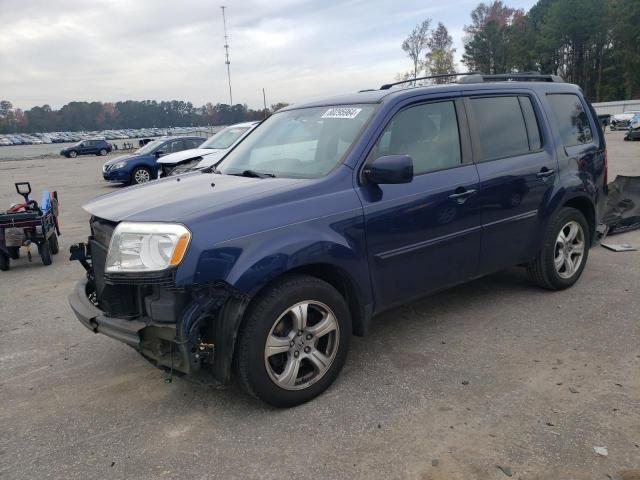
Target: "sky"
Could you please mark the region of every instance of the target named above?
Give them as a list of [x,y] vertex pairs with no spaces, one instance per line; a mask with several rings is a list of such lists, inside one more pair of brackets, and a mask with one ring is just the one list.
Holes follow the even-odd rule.
[[[230,103],[224,54],[223,26],[220,5],[226,5],[233,101],[262,109],[264,87],[268,105],[280,102],[294,103],[309,98],[377,87],[394,79],[396,74],[410,69],[410,61],[401,49],[402,41],[417,23],[430,17],[433,26],[442,21],[453,37],[459,70],[467,70],[461,63],[463,29],[479,0],[418,1],[410,0],[219,0],[0,0],[0,99],[10,100],[15,107],[26,109],[45,103],[56,109],[70,101],[169,100],[173,99],[189,101],[198,106],[208,103]],[[534,0],[506,0],[509,6],[529,10]]]

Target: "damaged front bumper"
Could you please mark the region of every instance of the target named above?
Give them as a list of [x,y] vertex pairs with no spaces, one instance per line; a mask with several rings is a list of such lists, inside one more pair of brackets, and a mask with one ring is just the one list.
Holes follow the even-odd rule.
[[[222,384],[229,381],[236,336],[249,298],[224,283],[184,288],[178,292],[161,287],[141,284],[129,285],[120,277],[116,286],[103,287],[101,297],[96,291],[95,271],[90,252],[83,243],[72,247],[71,259],[80,261],[88,272],[87,278],[78,282],[68,298],[70,307],[80,322],[87,328],[95,333],[100,333],[120,341],[134,348],[155,366],[175,373],[201,377],[209,383],[212,379]],[[120,304],[113,301],[114,296],[132,296],[140,311],[132,315],[123,314]],[[111,295],[111,302],[105,292],[116,287],[115,295]]]

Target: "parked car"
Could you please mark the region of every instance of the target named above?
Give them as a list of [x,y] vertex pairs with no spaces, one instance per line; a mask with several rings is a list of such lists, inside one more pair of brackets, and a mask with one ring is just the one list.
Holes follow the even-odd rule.
[[617,114],[612,116],[611,121],[611,127],[610,125],[611,130],[626,130],[629,128],[629,124],[631,120],[638,111],[629,111],[621,114]]
[[637,112],[632,118],[629,122],[629,129],[625,135],[624,140],[633,140],[640,139],[640,112]]
[[315,398],[332,383],[345,363],[351,335],[365,335],[374,315],[435,291],[515,265],[524,265],[531,281],[549,291],[572,287],[584,270],[604,204],[607,175],[605,140],[597,116],[580,89],[553,76],[512,75],[488,76],[473,74],[453,84],[397,89],[387,85],[378,90],[327,98],[281,109],[267,119],[216,166],[100,197],[83,206],[91,214],[89,243],[72,246],[72,258],[84,261],[88,271],[68,299],[82,325],[131,345],[157,366],[190,375],[211,375],[224,384],[234,371],[246,391],[277,407],[289,407]]
[[164,137],[151,141],[131,154],[119,156],[106,162],[103,167],[103,178],[108,181],[129,184],[139,184],[146,183],[158,177],[160,166],[157,160],[162,156],[198,147],[205,139],[198,137],[187,136],[185,137]]
[[76,144],[65,148],[60,151],[60,154],[68,158],[74,158],[80,155],[86,155],[91,154],[104,156],[112,151],[112,145],[104,139],[89,139],[87,140],[83,140]]
[[196,149],[191,149],[165,156],[158,161],[161,165],[161,171],[163,176],[175,175],[210,166],[218,162],[255,128],[260,122],[246,122],[233,125],[225,128],[204,142]]

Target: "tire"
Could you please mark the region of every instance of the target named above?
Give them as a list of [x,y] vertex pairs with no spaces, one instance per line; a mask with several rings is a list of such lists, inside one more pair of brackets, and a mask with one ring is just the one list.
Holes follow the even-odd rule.
[[75,150],[73,150],[69,152],[68,155],[69,158],[76,158],[78,154],[77,153]]
[[[530,280],[539,286],[551,290],[561,290],[572,286],[580,277],[586,265],[591,242],[589,225],[582,213],[574,208],[563,207],[551,219],[545,233],[543,246],[537,257],[527,265],[527,272]],[[562,230],[564,241],[560,236]],[[570,262],[566,261],[568,256]]]
[[20,248],[19,246],[16,246],[12,247],[7,247],[8,252],[9,250],[10,258],[13,259],[19,259],[20,257]]
[[[239,336],[235,358],[236,370],[243,388],[250,394],[275,407],[291,407],[309,401],[324,392],[333,382],[341,370],[347,357],[352,329],[349,309],[342,295],[331,285],[317,278],[303,275],[290,275],[278,281],[259,294],[247,311]],[[308,320],[302,334],[296,332],[296,318],[302,318],[296,313],[306,311]],[[272,349],[281,350],[268,355],[267,339],[272,339]]]
[[10,268],[10,258],[2,253],[0,253],[0,271],[8,271]]
[[38,249],[43,265],[47,266],[52,264],[52,260],[51,249],[48,241],[43,242],[43,243],[38,245]]
[[107,151],[107,150],[103,148],[103,149],[100,150],[99,153],[100,156],[106,156],[108,152]]
[[50,250],[53,255],[55,255],[59,253],[59,244],[57,235],[55,232],[49,237],[48,241]]
[[133,185],[144,184],[142,183],[147,183],[152,180],[152,176],[151,172],[148,168],[144,167],[139,167],[134,169],[131,175],[131,179],[130,183]]

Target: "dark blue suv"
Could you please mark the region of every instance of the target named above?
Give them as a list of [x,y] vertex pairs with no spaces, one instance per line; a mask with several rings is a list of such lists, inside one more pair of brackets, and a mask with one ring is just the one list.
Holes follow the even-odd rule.
[[283,108],[267,119],[214,168],[166,179],[94,199],[84,207],[91,214],[89,242],[72,246],[72,258],[80,260],[88,271],[70,296],[70,305],[84,326],[128,344],[160,368],[191,375],[211,375],[224,384],[234,371],[247,391],[274,406],[293,406],[317,396],[333,382],[345,362],[351,335],[365,335],[373,315],[431,292],[515,265],[523,265],[534,283],[549,290],[567,289],[577,281],[585,267],[604,202],[607,168],[604,138],[596,115],[580,89],[553,76],[469,76],[451,84],[401,89],[388,87]]
[[189,149],[197,148],[205,139],[201,137],[191,136],[185,137],[163,137],[153,140],[131,154],[119,156],[108,161],[103,166],[103,177],[106,181],[128,184],[143,184],[157,178],[161,166],[157,161],[161,156]]

